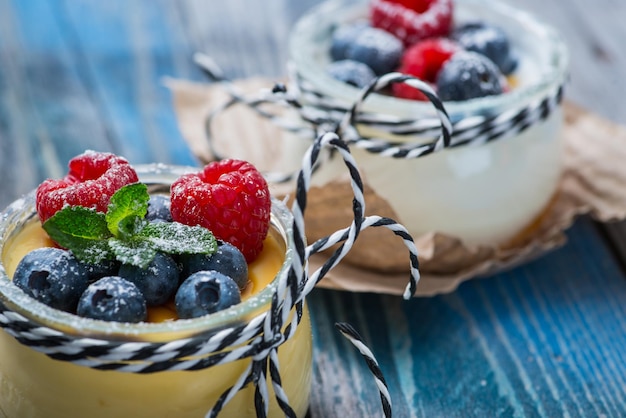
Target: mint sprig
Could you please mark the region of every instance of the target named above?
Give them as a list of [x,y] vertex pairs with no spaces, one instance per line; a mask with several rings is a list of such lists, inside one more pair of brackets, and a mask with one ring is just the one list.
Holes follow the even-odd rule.
[[80,206],[68,206],[57,212],[43,224],[43,228],[57,244],[72,251],[79,260],[93,264],[109,259],[116,259],[125,264],[130,264],[145,268],[149,265],[158,252],[173,254],[211,254],[217,251],[217,241],[208,229],[198,226],[190,226],[175,222],[150,223],[144,219],[147,212],[149,197],[146,185],[141,183],[134,183],[120,188],[111,198],[106,214]]
[[114,258],[110,248],[106,245],[107,241],[112,235],[108,228],[105,215],[94,210],[80,206],[68,206],[57,212],[43,224],[43,228],[54,241],[62,247],[71,249],[78,259],[92,263],[98,263],[104,260]]
[[135,183],[124,186],[113,195],[110,200],[105,217],[108,228],[112,235],[116,237],[123,236],[133,236],[141,226],[141,222],[147,213],[148,207],[149,196],[146,185],[142,183]]

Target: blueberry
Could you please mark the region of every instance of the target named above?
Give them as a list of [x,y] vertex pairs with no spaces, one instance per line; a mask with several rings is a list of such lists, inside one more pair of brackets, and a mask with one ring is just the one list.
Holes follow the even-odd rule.
[[508,60],[500,64],[500,68],[502,73],[505,75],[509,75],[515,71],[516,70],[518,66],[519,60],[517,56],[514,52],[510,52]]
[[191,275],[182,283],[177,292],[175,298],[175,305],[177,313],[180,318],[193,318],[217,312],[239,303],[241,299],[240,291],[236,283],[229,277],[215,271],[201,271]]
[[13,277],[14,284],[23,290],[29,295],[39,301],[51,307],[61,310],[73,312],[81,295],[88,285],[88,272],[84,264],[77,260],[72,253],[58,248],[39,248],[28,253],[19,263]]
[[104,260],[96,264],[92,264],[84,263],[85,268],[86,268],[89,280],[89,284],[101,278],[108,276],[113,276],[117,275],[121,264],[118,260]]
[[356,41],[356,39],[362,30],[370,26],[366,21],[364,21],[354,23],[341,26],[334,31],[331,38],[330,54],[332,59],[336,61],[345,59],[348,48]]
[[366,65],[360,62],[349,60],[342,60],[333,62],[327,67],[326,71],[331,77],[355,87],[362,88],[368,85],[375,77],[374,72]]
[[437,80],[437,89],[440,99],[444,101],[461,101],[485,96],[501,94],[503,91],[503,76],[494,63],[483,55],[476,53],[463,51],[455,54],[446,62],[440,71]]
[[485,55],[495,63],[503,74],[509,74],[514,71],[517,65],[517,59],[511,52],[510,43],[507,35],[504,30],[497,26],[483,22],[469,22],[455,29],[451,36],[455,40],[466,50],[476,52]]
[[135,284],[144,296],[148,306],[156,306],[165,303],[175,292],[179,282],[179,270],[178,265],[174,259],[169,255],[162,253],[158,253],[155,257],[145,269],[129,264],[124,264],[120,267],[118,275],[123,278]]
[[147,310],[145,298],[137,287],[132,283],[120,277],[114,276],[109,276],[101,279],[89,285],[80,298],[77,309],[77,315],[84,317],[108,321],[123,322],[130,322],[134,323],[138,322],[145,321],[147,316]]
[[381,29],[367,27],[360,32],[353,43],[346,49],[346,54],[345,58],[364,63],[372,69],[376,75],[384,74],[392,71],[396,68],[403,53],[403,45],[401,41],[391,34]]
[[170,207],[171,207],[170,200],[169,196],[159,195],[151,195],[148,204],[148,210],[145,219],[149,221],[159,221],[172,222],[172,217]]
[[185,278],[196,272],[206,270],[204,271],[213,270],[219,272],[229,277],[242,289],[247,285],[248,279],[248,267],[244,256],[236,247],[223,241],[218,241],[218,248],[216,252],[210,255],[204,254],[185,254],[180,256],[179,260],[182,264],[182,270],[181,277]]

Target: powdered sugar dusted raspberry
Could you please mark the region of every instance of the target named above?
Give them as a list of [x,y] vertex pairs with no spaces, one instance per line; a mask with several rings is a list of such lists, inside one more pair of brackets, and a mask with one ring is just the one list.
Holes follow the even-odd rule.
[[449,34],[452,26],[453,14],[453,4],[452,0],[434,0],[428,6],[427,10],[421,12],[408,8],[404,5],[391,0],[372,0],[370,4],[370,18],[373,26],[383,29],[393,34],[404,42],[405,46],[412,45],[419,41],[430,37],[445,36]]
[[419,13],[425,12],[435,0],[394,0],[395,3],[401,4],[405,7],[415,11]]
[[121,187],[138,181],[138,176],[127,160],[114,154],[88,151],[70,160],[69,165],[69,173],[61,180],[49,179],[40,184],[36,193],[36,208],[42,224],[59,210],[66,206],[81,206],[94,209],[100,212],[106,212],[111,196]]
[[201,173],[183,175],[171,185],[171,207],[172,217],[175,221],[189,225],[200,225],[212,231],[215,237],[232,244],[242,252],[248,262],[254,260],[263,249],[263,241],[268,233],[271,208],[271,201],[268,186],[265,180],[252,164],[239,160],[225,160],[207,165]]
[[[405,52],[401,61],[401,66],[398,71],[407,74],[411,75],[434,86],[436,84],[438,75],[445,62],[455,53],[463,49],[455,42],[446,38],[430,38],[421,41],[410,47]],[[392,86],[394,96],[407,99],[424,101],[428,100],[426,96],[417,89],[405,84],[401,84],[397,83]]]

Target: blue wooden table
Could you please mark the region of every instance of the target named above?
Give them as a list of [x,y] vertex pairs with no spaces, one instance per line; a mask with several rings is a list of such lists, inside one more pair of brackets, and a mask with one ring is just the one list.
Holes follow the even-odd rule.
[[[315,349],[314,381],[310,413],[312,418],[381,416],[377,391],[360,356],[334,328],[335,321],[348,321],[358,329],[379,359],[391,391],[396,417],[467,417],[512,416],[571,417],[626,416],[626,278],[624,273],[623,224],[604,228],[583,217],[568,232],[568,244],[538,260],[495,276],[469,281],[451,294],[405,301],[395,296],[347,293],[318,289],[310,296],[314,325]],[[190,57],[197,51],[210,53],[232,79],[256,75],[278,77],[285,74],[287,36],[294,21],[317,1],[233,0],[218,2],[203,0],[98,1],[94,0],[0,0],[0,208],[34,187],[46,177],[61,177],[70,158],[86,149],[110,151],[126,156],[132,163],[162,162],[180,164],[198,164],[177,129],[170,93],[163,83],[163,76],[205,81]],[[626,38],[626,31],[618,17],[625,13],[625,3],[606,0],[594,2],[555,0],[518,0],[515,4],[540,14],[563,32],[573,48],[572,77],[569,98],[616,122],[626,123],[624,70],[626,53],[618,41]]]

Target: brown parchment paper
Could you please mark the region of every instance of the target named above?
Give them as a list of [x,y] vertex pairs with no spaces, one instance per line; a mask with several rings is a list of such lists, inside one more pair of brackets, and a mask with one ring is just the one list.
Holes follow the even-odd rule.
[[[426,296],[453,291],[464,280],[493,273],[528,261],[564,244],[566,240],[564,232],[579,214],[590,214],[594,219],[605,222],[626,219],[626,147],[626,128],[613,124],[566,101],[564,138],[565,148],[565,167],[558,191],[545,212],[505,247],[466,247],[459,239],[434,232],[415,238],[419,254],[421,278],[415,295]],[[398,259],[408,264],[406,251],[399,239],[383,228],[370,228],[363,233],[347,259],[330,272],[319,285],[323,287],[351,291],[402,294],[409,278],[403,268],[398,268]],[[284,141],[302,140],[290,136],[243,106],[234,106],[215,119],[213,132],[217,150],[231,157],[247,159],[262,170],[275,171],[287,164],[281,158]],[[168,79],[165,84],[171,89],[181,133],[196,156],[203,162],[211,161],[212,156],[206,141],[204,125],[205,116],[229,98],[219,86],[193,83],[187,81]],[[314,188],[310,191],[306,218],[307,238],[312,241],[348,224],[351,214],[351,192],[346,182],[339,178],[332,187]],[[367,213],[395,218],[393,211],[386,203],[366,187]],[[272,87],[274,80],[248,79],[235,83],[243,92],[254,93]],[[287,195],[292,185],[270,185],[274,195]],[[324,263],[325,255],[316,255],[311,260],[311,269]],[[300,166],[297,161],[291,162],[293,170]],[[338,208],[346,211],[338,214]],[[327,211],[332,208],[332,217]]]

